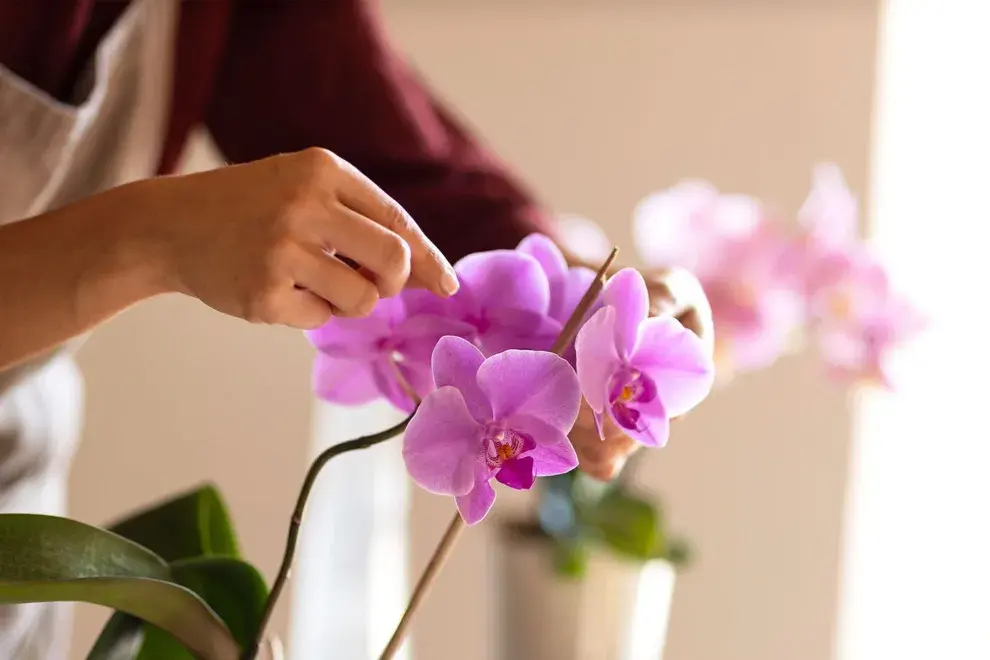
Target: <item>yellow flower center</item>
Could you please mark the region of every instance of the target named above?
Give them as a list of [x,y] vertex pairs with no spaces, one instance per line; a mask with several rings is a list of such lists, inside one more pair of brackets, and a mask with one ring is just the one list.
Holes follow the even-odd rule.
[[831,293],[827,301],[827,308],[830,315],[840,320],[848,320],[852,314],[852,298],[848,291],[841,289]]
[[634,394],[634,388],[630,385],[626,385],[622,387],[622,388],[618,398],[619,402],[628,402],[633,398]]
[[496,444],[496,449],[499,460],[504,461],[511,459],[516,455],[516,449],[510,442],[505,444]]

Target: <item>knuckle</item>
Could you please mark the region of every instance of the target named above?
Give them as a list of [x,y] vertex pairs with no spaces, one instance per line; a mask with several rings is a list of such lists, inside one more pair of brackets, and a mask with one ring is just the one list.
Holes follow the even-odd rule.
[[339,310],[343,316],[354,317],[365,317],[372,313],[379,299],[378,291],[374,286],[367,282],[363,286],[354,286],[354,293],[345,307]]
[[383,275],[400,277],[409,271],[411,255],[409,246],[404,240],[395,235],[391,235],[385,237],[381,244],[381,252],[380,257],[383,271]]
[[310,147],[296,153],[296,155],[305,171],[313,173],[325,173],[338,168],[339,164],[339,158],[329,150],[318,147]]
[[327,182],[332,180],[333,173],[339,169],[339,159],[330,151],[316,147],[310,147],[292,155],[296,165],[293,186],[288,199],[298,202],[302,202],[311,199],[317,191],[327,188]]
[[372,286],[366,286],[356,301],[354,307],[354,315],[362,317],[367,316],[372,313],[379,300],[379,296],[377,290]]

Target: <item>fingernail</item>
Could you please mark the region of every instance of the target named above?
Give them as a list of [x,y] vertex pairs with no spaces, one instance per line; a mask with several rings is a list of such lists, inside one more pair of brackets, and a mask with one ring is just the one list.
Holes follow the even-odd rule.
[[444,293],[450,296],[456,294],[459,289],[459,282],[455,272],[451,269],[445,269],[444,273],[440,281],[440,287]]

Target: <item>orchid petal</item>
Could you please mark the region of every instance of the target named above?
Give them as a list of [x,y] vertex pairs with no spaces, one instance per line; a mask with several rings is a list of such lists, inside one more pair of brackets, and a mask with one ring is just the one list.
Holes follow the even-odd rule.
[[679,266],[693,270],[697,262],[698,240],[699,234],[707,229],[708,220],[719,194],[719,190],[707,181],[684,181],[669,189],[646,197],[637,206],[633,215],[633,234],[639,254],[649,265],[666,267]]
[[621,365],[615,346],[615,322],[616,310],[611,307],[604,307],[595,313],[584,325],[578,333],[576,340],[576,368],[579,382],[585,398],[594,412],[601,413],[604,409],[606,402],[606,388],[612,375]]
[[518,415],[529,415],[540,419],[566,433],[572,428],[576,420],[580,403],[580,389],[575,372],[564,359],[549,352],[510,350],[488,358],[478,371],[478,384],[491,402],[494,420],[505,420]]
[[529,311],[503,308],[487,311],[491,326],[479,336],[479,344],[488,357],[512,349],[527,350],[550,350],[561,329],[561,324],[549,317]]
[[429,366],[425,362],[411,361],[395,362],[382,358],[374,363],[373,374],[377,387],[384,397],[398,409],[407,413],[412,413],[415,409],[417,401],[422,399],[435,389]]
[[[569,319],[595,279],[596,273],[590,269],[582,267],[576,267],[568,270],[564,276],[551,280],[550,284],[551,290],[551,303],[549,311],[549,316],[563,324]],[[597,306],[593,304],[586,316],[590,316],[596,310]]]
[[322,353],[317,353],[313,366],[312,379],[313,390],[317,397],[328,402],[344,405],[362,405],[378,399],[381,395],[373,376],[372,371],[366,363],[332,357]]
[[578,466],[578,458],[574,448],[565,433],[540,419],[529,415],[520,415],[509,419],[507,424],[512,430],[529,436],[535,441],[536,446],[526,454],[534,460],[535,476],[551,476],[566,473]]
[[478,384],[478,370],[486,359],[477,347],[460,337],[448,336],[440,339],[433,352],[432,361],[433,380],[438,388],[453,386],[459,390],[472,417],[482,425],[492,420],[492,406]]
[[798,213],[798,221],[811,235],[813,240],[829,247],[837,247],[853,242],[857,239],[858,212],[858,201],[849,189],[840,168],[833,164],[820,164],[814,168],[811,191]]
[[532,256],[540,265],[547,277],[551,280],[557,277],[563,277],[567,271],[567,264],[562,253],[555,243],[545,235],[534,233],[523,239],[517,247],[515,251]]
[[464,495],[456,497],[456,506],[461,516],[467,525],[475,525],[485,517],[492,507],[495,499],[495,492],[487,479],[475,482],[473,489]]
[[528,455],[508,460],[503,463],[495,476],[496,480],[509,487],[518,490],[529,490],[535,481],[534,464],[534,459]]
[[414,481],[428,492],[438,494],[459,496],[468,494],[473,487],[484,428],[472,418],[461,394],[456,388],[448,386],[438,389],[425,398],[410,422],[405,432],[402,452],[407,470]]
[[641,370],[649,376],[656,385],[658,395],[668,415],[674,417],[682,415],[702,401],[710,392],[714,382],[714,368],[711,356],[700,338],[670,315],[646,320],[641,326],[639,347],[630,360],[630,365]]
[[619,355],[626,360],[634,352],[638,338],[638,330],[640,323],[649,315],[649,297],[645,281],[637,270],[625,267],[609,279],[604,288],[602,296],[605,305],[615,308],[615,344]]
[[504,308],[525,310],[545,315],[549,306],[549,284],[546,276],[536,259],[529,255],[510,250],[497,250],[467,256],[459,261],[455,267],[463,288],[467,289],[478,304],[487,309]]
[[391,327],[385,318],[373,315],[365,318],[348,318],[334,317],[318,329],[306,331],[305,334],[310,343],[320,351],[333,357],[357,359],[375,352],[377,345],[380,340],[389,336]]
[[471,340],[475,335],[475,329],[469,324],[450,318],[428,315],[417,315],[402,322],[396,329],[393,336],[395,345],[399,353],[408,358],[423,361],[428,363],[431,359],[433,350],[440,339],[445,336],[456,336]]
[[630,419],[623,416],[621,410],[617,411],[614,405],[608,406],[608,413],[613,423],[627,435],[634,440],[647,447],[664,447],[669,439],[670,427],[670,421],[662,403],[658,397],[651,401],[645,402],[638,402],[629,408],[636,413],[635,424],[630,428]]

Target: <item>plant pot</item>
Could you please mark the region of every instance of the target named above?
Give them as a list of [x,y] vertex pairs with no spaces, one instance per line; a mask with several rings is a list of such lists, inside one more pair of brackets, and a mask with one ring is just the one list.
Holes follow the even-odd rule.
[[556,573],[553,562],[554,544],[529,525],[506,525],[499,536],[496,563],[496,595],[498,599],[498,659],[503,660],[660,660],[665,642],[675,578],[674,568],[669,562],[659,559],[646,562],[629,560],[601,548],[592,551],[584,578],[566,578]]

